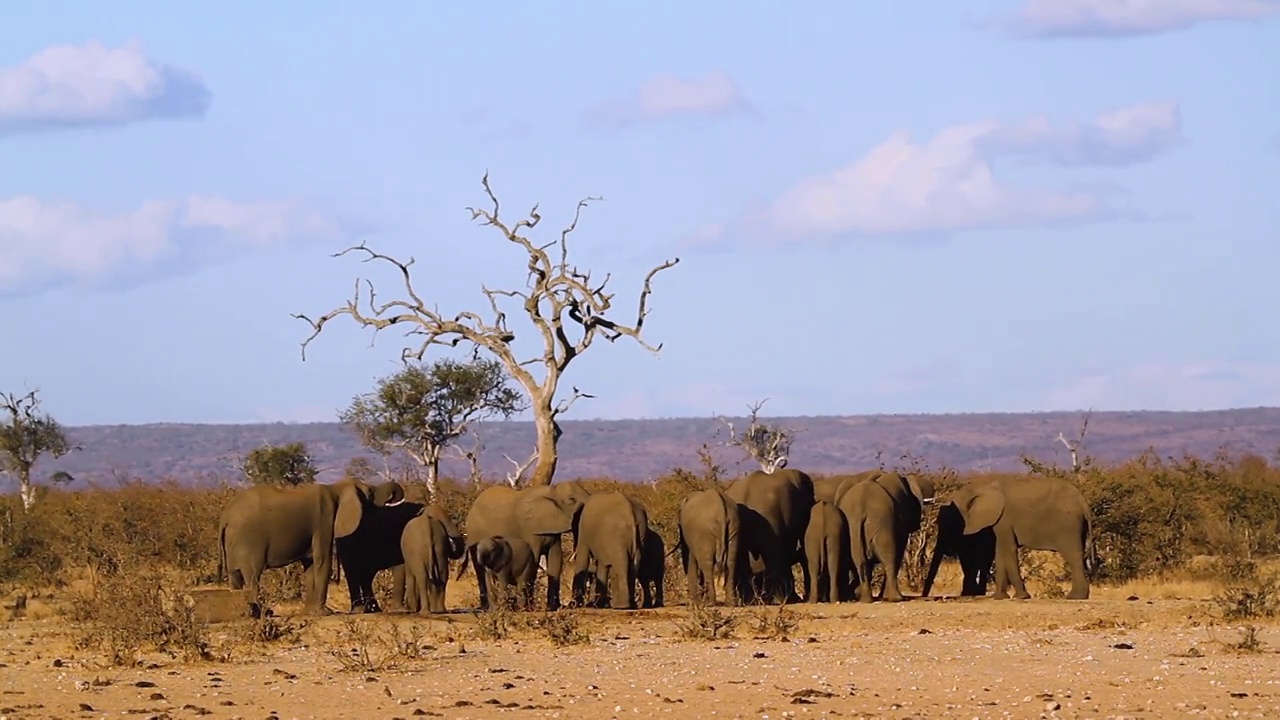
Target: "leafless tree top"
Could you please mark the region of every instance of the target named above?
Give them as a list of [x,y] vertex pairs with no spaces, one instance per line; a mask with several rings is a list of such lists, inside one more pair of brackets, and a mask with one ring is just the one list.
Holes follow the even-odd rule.
[[[378,302],[372,282],[364,281],[369,296],[362,311],[361,280],[357,280],[353,297],[346,304],[315,319],[297,313],[293,316],[311,324],[313,332],[302,344],[303,359],[308,345],[331,319],[345,314],[376,333],[393,325],[407,326],[406,335],[422,339],[402,352],[402,358],[421,360],[432,345],[455,347],[465,341],[493,352],[526,388],[536,383],[525,367],[540,363],[557,376],[573,358],[587,349],[598,335],[612,342],[628,336],[655,353],[662,345],[651,346],[641,338],[653,276],[679,262],[677,257],[650,269],[644,279],[635,321],[628,325],[610,317],[615,295],[607,291],[610,274],[595,283],[589,271],[583,272],[568,261],[568,239],[577,227],[582,210],[599,197],[589,197],[578,202],[572,222],[560,232],[558,239],[538,246],[523,234],[537,226],[542,219],[536,203],[525,218],[512,223],[500,217],[500,205],[486,173],[481,183],[490,202],[490,208],[467,208],[482,225],[495,227],[511,243],[520,247],[528,254],[526,290],[497,290],[481,286],[491,309],[488,319],[473,311],[462,311],[451,317],[441,314],[437,306],[428,304],[413,285],[410,269],[415,258],[401,261],[371,249],[363,243],[334,254],[335,258],[354,252],[362,254],[365,262],[376,260],[392,264],[401,274],[406,298]],[[529,359],[515,358],[511,345],[515,338],[498,298],[517,298],[544,340],[543,354]]]
[[793,433],[780,426],[772,426],[758,422],[758,412],[768,398],[748,406],[750,413],[747,427],[741,436],[737,435],[732,423],[724,418],[719,418],[728,427],[729,435],[728,444],[740,447],[751,459],[758,463],[763,471],[770,474],[787,466],[789,453],[794,437]]
[[1092,410],[1090,409],[1085,415],[1082,421],[1079,433],[1075,440],[1070,440],[1060,431],[1057,438],[1069,451],[1073,472],[1079,473],[1083,468],[1079,453],[1083,445],[1088,428],[1089,421]]

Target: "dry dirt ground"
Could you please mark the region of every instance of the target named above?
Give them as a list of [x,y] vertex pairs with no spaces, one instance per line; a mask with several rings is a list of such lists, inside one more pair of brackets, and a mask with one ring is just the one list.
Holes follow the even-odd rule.
[[[504,640],[481,639],[475,615],[459,610],[442,619],[390,614],[355,617],[340,614],[313,621],[293,639],[258,646],[244,642],[246,621],[211,626],[216,646],[232,648],[227,661],[186,663],[164,655],[147,655],[138,669],[104,666],[100,654],[73,648],[76,628],[34,599],[25,618],[10,620],[0,629],[0,716],[7,718],[455,718],[801,718],[1280,717],[1280,621],[1260,622],[1254,651],[1236,649],[1242,627],[1216,621],[1204,588],[1176,585],[1096,589],[1089,601],[914,600],[900,604],[788,606],[800,621],[785,639],[762,637],[757,619],[777,617],[778,608],[725,610],[740,620],[728,639],[694,640],[681,636],[689,612],[682,606],[635,612],[592,610],[572,613],[589,642],[557,647],[544,627],[516,627]],[[474,589],[457,582],[450,587],[450,607],[474,601]],[[369,652],[372,666],[390,655],[392,660],[377,669],[353,669],[353,650]],[[329,605],[344,606],[336,585]]]

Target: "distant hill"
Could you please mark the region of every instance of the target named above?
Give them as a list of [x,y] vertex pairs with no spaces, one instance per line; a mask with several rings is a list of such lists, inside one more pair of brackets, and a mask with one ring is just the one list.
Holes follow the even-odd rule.
[[[1020,467],[1019,454],[1028,453],[1050,462],[1067,463],[1065,448],[1055,440],[1060,431],[1070,438],[1078,433],[1083,412],[768,418],[797,432],[790,465],[813,472],[837,472],[875,466],[879,452],[890,464],[908,452],[934,467],[1012,469]],[[264,443],[306,442],[323,471],[322,480],[337,478],[348,459],[366,453],[351,432],[338,423],[278,424],[170,424],[69,427],[69,435],[85,449],[55,462],[45,461],[37,469],[37,477],[44,478],[56,470],[68,471],[81,482],[110,483],[116,477],[152,479],[173,478],[188,484],[233,477],[236,457]],[[1085,450],[1102,461],[1121,461],[1152,447],[1162,456],[1189,453],[1207,457],[1224,446],[1233,453],[1252,452],[1272,459],[1280,448],[1280,407],[1197,412],[1095,412],[1091,417]],[[630,481],[652,478],[678,467],[696,468],[698,447],[725,440],[724,425],[709,418],[565,421],[558,477],[613,477]],[[482,467],[489,477],[501,477],[513,467],[503,456],[524,459],[533,451],[533,427],[529,422],[495,422],[482,426]],[[720,448],[715,454],[730,470],[746,469],[736,449]],[[444,474],[466,476],[466,463],[450,459],[443,464]]]

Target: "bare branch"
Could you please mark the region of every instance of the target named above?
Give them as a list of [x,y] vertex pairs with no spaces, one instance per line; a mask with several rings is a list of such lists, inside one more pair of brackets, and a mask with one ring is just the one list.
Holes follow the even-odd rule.
[[522,477],[527,470],[538,460],[539,454],[536,448],[533,453],[524,463],[520,463],[504,453],[504,457],[515,466],[514,470],[507,473],[506,478],[509,485],[514,488],[518,488],[522,483]]
[[[402,349],[402,360],[422,360],[432,346],[456,347],[467,342],[475,350],[483,348],[500,361],[521,386],[532,403],[542,451],[532,482],[548,484],[555,469],[556,415],[565,412],[578,397],[592,397],[575,390],[574,397],[565,403],[554,404],[558,382],[573,359],[587,350],[598,335],[612,342],[628,336],[652,353],[659,353],[663,344],[651,345],[641,337],[655,275],[680,263],[676,257],[651,268],[644,277],[634,323],[628,324],[613,316],[614,294],[607,291],[610,275],[594,280],[590,271],[583,271],[569,262],[569,238],[578,228],[586,207],[602,198],[589,196],[577,202],[571,222],[550,242],[536,243],[527,236],[543,220],[536,203],[525,218],[512,222],[500,216],[501,205],[485,172],[481,185],[489,204],[485,208],[467,207],[474,222],[493,228],[526,255],[526,289],[495,289],[482,284],[481,291],[488,304],[487,319],[472,311],[462,311],[450,318],[428,304],[415,288],[411,276],[412,257],[403,262],[359,244],[334,255],[360,254],[363,262],[380,261],[397,269],[403,284],[403,297],[380,302],[372,282],[357,280],[353,296],[344,305],[315,318],[298,313],[292,316],[308,323],[312,332],[302,343],[302,357],[305,362],[307,349],[329,321],[345,314],[363,328],[372,328],[374,339],[382,330],[395,325],[407,328],[405,335],[415,343]],[[544,343],[535,357],[517,358],[513,346],[516,334],[509,328],[504,302],[518,303]],[[552,259],[552,248],[558,248],[558,258]]]
[[1082,447],[1087,432],[1089,420],[1092,412],[1091,407],[1083,419],[1078,437],[1073,441],[1066,438],[1062,432],[1059,432],[1057,439],[1066,447],[1069,453],[1072,466],[1072,473],[1079,473],[1084,469],[1079,456],[1079,452]]
[[763,424],[758,421],[758,412],[768,398],[749,406],[750,413],[747,428],[743,435],[738,436],[732,423],[723,417],[719,418],[728,428],[729,438],[725,445],[739,447],[767,473],[771,474],[787,465],[791,446],[794,439],[794,433],[782,427]]
[[596,399],[595,395],[583,393],[575,385],[572,389],[572,396],[565,400],[563,400],[554,407],[553,414],[558,415],[565,413],[579,398]]

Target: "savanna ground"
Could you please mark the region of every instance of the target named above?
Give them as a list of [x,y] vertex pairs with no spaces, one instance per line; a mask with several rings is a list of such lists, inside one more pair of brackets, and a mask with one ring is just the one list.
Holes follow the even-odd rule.
[[[1033,601],[947,598],[898,603],[688,608],[674,557],[667,573],[667,608],[637,611],[585,610],[471,613],[477,598],[472,573],[448,586],[449,614],[300,617],[297,572],[270,570],[266,576],[273,618],[216,621],[230,593],[213,589],[190,608],[180,599],[190,587],[214,587],[216,513],[232,489],[209,491],[135,483],[118,488],[46,494],[30,514],[5,497],[0,576],[9,607],[0,635],[0,715],[10,718],[171,717],[251,718],[714,717],[732,718],[873,717],[1280,717],[1280,582],[1276,576],[1280,521],[1280,470],[1257,457],[1168,460],[1143,457],[1117,467],[1086,467],[1076,478],[1095,509],[1099,563],[1091,600],[1061,600],[1066,577],[1053,554],[1027,553],[1022,563]],[[725,481],[710,466],[698,474],[678,472],[647,485],[594,484],[633,493],[649,507],[653,523],[668,543],[675,541],[674,508],[689,489]],[[924,530],[913,543],[902,580],[918,587],[929,539]],[[442,502],[460,519],[476,489],[449,487]],[[948,562],[934,593],[958,592],[958,568]],[[348,607],[344,583],[331,585],[329,607]],[[938,471],[941,486],[973,480]]]

